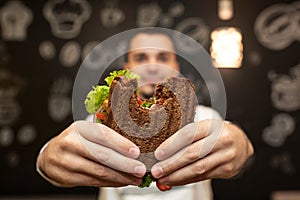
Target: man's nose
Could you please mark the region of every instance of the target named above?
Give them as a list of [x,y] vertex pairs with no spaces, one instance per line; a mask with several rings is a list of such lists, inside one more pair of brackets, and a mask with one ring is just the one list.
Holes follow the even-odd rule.
[[148,73],[154,74],[158,72],[158,64],[156,63],[150,63],[147,68]]
[[158,67],[158,60],[157,62],[156,58],[151,58],[149,61],[147,69],[149,73],[153,73],[152,74],[157,72],[159,68]]

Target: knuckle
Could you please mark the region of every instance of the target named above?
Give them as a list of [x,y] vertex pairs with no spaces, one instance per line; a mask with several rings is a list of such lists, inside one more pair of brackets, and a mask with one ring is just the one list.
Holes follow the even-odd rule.
[[235,154],[237,153],[235,149],[231,149],[227,151],[226,154],[228,160],[230,160],[230,161],[235,159],[237,155]]
[[100,181],[95,179],[92,179],[89,181],[89,185],[95,187],[100,187],[102,185]]
[[222,136],[225,138],[229,138],[230,136],[230,130],[226,129],[224,129]]
[[67,136],[65,136],[61,138],[60,137],[60,141],[59,146],[62,151],[68,151],[70,148],[71,147],[75,145],[73,144],[74,142],[71,136],[70,138],[68,134]]
[[99,178],[103,179],[107,179],[109,176],[109,174],[107,168],[103,166],[98,166],[95,168],[95,172]]
[[199,154],[198,149],[194,146],[196,145],[193,145],[189,146],[186,150],[185,155],[186,153],[186,157],[189,161],[193,161],[198,160],[200,155]]
[[198,162],[195,167],[195,174],[200,175],[204,174],[206,171],[206,166],[204,162]]
[[70,146],[70,142],[65,140],[60,144],[59,148],[62,149],[60,150],[64,152],[69,150]]
[[224,129],[220,137],[221,142],[224,146],[228,146],[232,144],[234,139],[235,138],[231,135],[230,131],[225,129],[225,131]]
[[234,166],[232,164],[228,164],[224,166],[223,169],[226,175],[227,174],[233,174],[234,172]]

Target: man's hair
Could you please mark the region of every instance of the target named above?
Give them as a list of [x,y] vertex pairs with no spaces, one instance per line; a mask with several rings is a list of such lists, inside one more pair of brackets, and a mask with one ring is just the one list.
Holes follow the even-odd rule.
[[127,51],[124,55],[124,61],[127,62],[128,62],[128,55],[130,51],[130,45],[134,37],[135,37],[139,34],[140,34],[157,35],[159,35],[158,34],[167,36],[171,41],[174,47],[174,51],[177,52],[176,50],[176,46],[172,36],[170,32],[164,29],[157,28],[159,29],[153,28],[147,28],[140,30],[132,35],[128,40],[129,41],[127,47]]

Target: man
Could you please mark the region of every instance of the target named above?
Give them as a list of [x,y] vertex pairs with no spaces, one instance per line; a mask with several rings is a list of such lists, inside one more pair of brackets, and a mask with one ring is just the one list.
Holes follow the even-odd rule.
[[[151,199],[155,198],[162,199],[212,199],[211,192],[207,180],[214,178],[228,178],[237,174],[244,165],[247,160],[253,153],[253,147],[243,131],[233,124],[221,121],[214,110],[201,106],[197,108],[196,122],[184,127],[161,145],[155,152],[155,156],[160,162],[154,165],[151,170],[152,175],[162,184],[173,186],[181,186],[164,193],[159,193],[153,188],[138,189],[136,186],[140,184],[146,171],[145,165],[134,159],[139,156],[140,152],[136,145],[104,125],[95,124],[87,121],[79,121],[75,122],[48,143],[41,151],[37,160],[37,168],[41,175],[52,184],[63,187],[84,186],[93,186],[102,187],[101,200],[116,199]],[[162,80],[170,76],[179,74],[180,67],[176,57],[174,45],[170,37],[163,33],[142,32],[135,35],[130,42],[130,48],[124,68],[134,71],[141,65],[145,65],[145,79],[151,80],[155,76]],[[223,124],[223,128],[208,150],[204,144],[210,143],[213,135],[210,125],[216,121]],[[146,84],[141,90],[145,96],[150,96],[154,89]],[[119,189],[112,189],[103,187],[117,187],[135,184],[135,187],[127,187]],[[166,73],[165,67],[171,69],[172,73]]]

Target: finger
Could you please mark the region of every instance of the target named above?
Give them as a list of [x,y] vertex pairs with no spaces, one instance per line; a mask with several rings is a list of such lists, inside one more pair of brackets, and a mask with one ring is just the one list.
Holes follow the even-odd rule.
[[126,185],[134,183],[139,179],[131,175],[114,170],[108,167],[91,160],[94,158],[82,142],[82,140],[86,140],[74,131],[74,127],[71,126],[61,134],[51,140],[51,141],[39,156],[39,168],[43,173],[48,181],[53,184],[59,186],[69,186],[99,184],[101,183],[105,186],[121,185]]
[[212,147],[214,146],[215,142],[215,137],[212,135],[210,135],[205,138],[197,141],[182,149],[181,150],[165,160],[155,164],[152,168],[152,173],[153,177],[158,178],[165,176],[172,173],[177,170],[198,160],[204,157],[210,153],[214,152]]
[[61,170],[59,176],[57,174],[56,176],[52,175],[54,178],[55,176],[55,182],[51,181],[52,184],[59,187],[67,187],[86,186],[93,186],[97,187],[104,186],[116,187],[120,186],[124,186],[127,184],[123,184],[114,182],[115,183],[105,180],[100,180],[93,177],[91,177],[85,174],[75,173],[70,173],[69,171]]
[[229,153],[226,151],[219,151],[211,154],[203,158],[196,161],[189,165],[185,166],[180,169],[177,170],[170,174],[159,179],[159,182],[163,184],[172,185],[182,185],[188,182],[190,183],[195,180],[200,181],[198,180],[203,180],[203,178],[211,178],[203,175],[205,174],[217,167],[226,164],[230,159],[228,157],[232,155],[225,155]]
[[98,123],[94,123],[85,121],[77,121],[74,125],[77,131],[81,136],[90,141],[107,147],[116,151],[128,157],[135,158],[139,156],[140,152],[138,147],[132,142],[113,130],[106,126]]
[[[75,155],[70,155],[69,158],[66,158],[65,161],[67,163],[62,166],[69,166],[63,168],[67,171],[72,172],[79,174],[85,175],[85,176],[95,180],[95,184],[104,184],[107,186],[134,185],[138,185],[141,183],[141,179],[126,173],[118,171],[90,160],[80,157],[79,158]],[[72,165],[65,165],[68,163],[70,163],[73,162]]]
[[94,158],[93,160],[109,167],[116,170],[124,172],[133,174],[138,177],[143,177],[146,172],[146,166],[141,162],[140,161],[129,158],[115,151],[114,150],[101,145],[99,145],[88,140],[87,140],[79,135],[79,137],[81,140],[83,144],[93,157]]
[[181,149],[190,144],[196,141],[204,138],[212,134],[215,136],[215,140],[216,140],[223,127],[223,121],[219,120],[205,120],[200,122],[188,124],[173,135],[160,145],[155,152],[155,156],[158,160],[162,160],[166,159],[175,153],[180,149]]
[[200,141],[194,143],[182,149],[178,152],[167,159],[155,164],[152,168],[151,172],[154,178],[159,178],[166,175],[170,174],[178,169],[179,169],[186,165],[191,163],[199,159],[202,156],[197,152],[201,152],[201,148],[203,145],[204,140],[200,140]]
[[[104,187],[108,186],[109,187],[117,187],[131,185],[138,185],[141,183],[141,179],[139,180],[129,180],[131,179],[123,177],[125,178],[120,178],[122,175],[115,176],[116,180],[119,180],[117,181],[113,181],[106,179],[101,179],[91,175],[83,173],[75,172],[68,171],[64,169],[60,169],[59,174],[54,175],[52,174],[50,175],[54,177],[55,181],[51,181],[52,184],[56,186],[63,187],[87,186],[91,186]],[[114,177],[113,173],[112,173],[112,177]]]
[[228,178],[232,177],[237,174],[235,170],[235,173],[229,172],[231,173],[230,177],[228,174],[228,170],[232,169],[231,168],[231,164],[227,163],[223,165],[220,165],[198,176],[196,176],[193,178],[184,180],[180,182],[174,184],[174,186],[186,185],[187,184],[193,183],[210,179],[221,178]]

